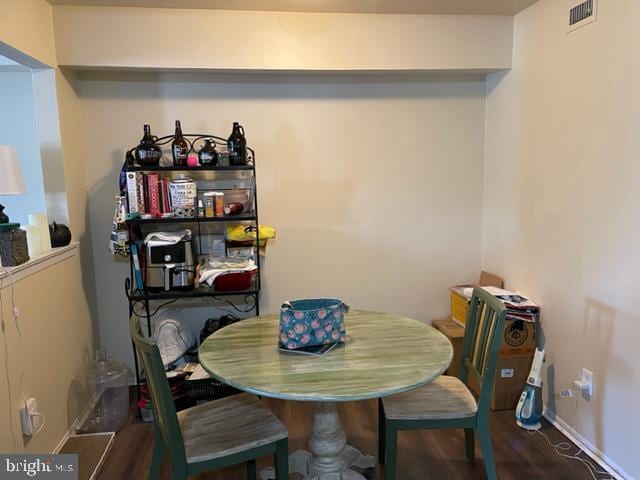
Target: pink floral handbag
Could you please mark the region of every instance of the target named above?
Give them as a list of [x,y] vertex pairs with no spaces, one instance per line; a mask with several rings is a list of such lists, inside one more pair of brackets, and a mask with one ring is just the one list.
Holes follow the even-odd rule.
[[341,343],[345,341],[346,331],[344,320],[344,316],[350,308],[340,299],[305,299],[285,302],[280,309],[279,342],[281,347],[292,350],[298,348],[324,344]]

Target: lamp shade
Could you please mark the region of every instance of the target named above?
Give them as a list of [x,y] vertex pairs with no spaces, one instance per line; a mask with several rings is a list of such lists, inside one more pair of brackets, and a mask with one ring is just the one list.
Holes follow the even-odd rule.
[[17,154],[15,148],[9,145],[0,145],[0,195],[7,195],[22,194],[26,192],[26,189]]

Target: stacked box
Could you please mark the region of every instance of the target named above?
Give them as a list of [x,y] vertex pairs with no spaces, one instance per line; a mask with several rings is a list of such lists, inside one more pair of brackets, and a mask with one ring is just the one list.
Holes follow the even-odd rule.
[[[515,409],[519,398],[524,388],[530,369],[536,347],[536,321],[529,321],[522,319],[513,319],[506,318],[499,355],[490,406],[494,410],[506,410]],[[451,319],[433,322],[434,326],[448,337],[454,348],[454,360],[458,363],[452,364],[447,373],[453,375],[458,374],[462,352],[462,343],[471,294],[469,289],[473,289],[476,285],[468,284],[450,287],[451,309]],[[502,278],[483,272],[477,285],[483,286],[502,288]],[[478,395],[480,389],[477,383],[470,379],[469,388]],[[455,328],[456,323],[460,329]]]

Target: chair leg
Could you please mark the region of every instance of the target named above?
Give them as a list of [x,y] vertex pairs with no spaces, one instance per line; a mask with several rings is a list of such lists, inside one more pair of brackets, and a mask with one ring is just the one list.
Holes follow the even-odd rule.
[[246,462],[246,464],[247,480],[256,480],[256,461],[257,460],[253,459]]
[[276,447],[276,454],[275,458],[276,468],[276,480],[289,480],[289,466],[288,443],[288,439],[286,438],[277,442]]
[[154,445],[153,449],[152,460],[149,473],[149,480],[158,480],[160,477],[160,473],[164,452],[164,443],[159,430],[157,426],[154,426]]
[[475,436],[474,429],[470,428],[466,428],[468,429],[464,429],[465,434],[466,454],[466,459],[468,463],[472,463],[474,461],[475,451]]
[[187,472],[185,471],[183,467],[182,467],[177,464],[172,463],[172,471],[171,480],[187,480],[188,476]]
[[477,433],[480,447],[485,465],[486,472],[488,480],[497,480],[497,477],[491,442],[490,431],[488,425],[478,426]]
[[386,422],[385,431],[385,458],[384,462],[385,468],[385,480],[395,480],[396,476],[397,443],[397,430],[393,422]]
[[385,462],[385,452],[386,448],[385,439],[385,433],[386,421],[383,404],[381,399],[378,399],[378,445],[379,449],[378,456],[378,462],[383,466]]

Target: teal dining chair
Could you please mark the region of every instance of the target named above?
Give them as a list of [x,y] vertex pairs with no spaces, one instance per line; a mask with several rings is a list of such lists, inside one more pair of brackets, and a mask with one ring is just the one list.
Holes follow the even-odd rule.
[[138,319],[134,316],[130,320],[130,333],[143,365],[150,393],[154,417],[155,434],[152,461],[149,474],[150,479],[158,479],[163,456],[166,452],[170,458],[172,480],[181,480],[206,471],[246,462],[248,480],[256,480],[256,458],[267,455],[275,455],[276,480],[288,480],[288,433],[286,427],[253,395],[241,394],[206,403],[178,412],[175,408],[158,347],[140,335]]
[[[423,429],[464,429],[467,461],[472,462],[474,458],[474,433],[478,438],[488,479],[493,480],[497,478],[491,443],[489,424],[489,404],[494,382],[497,360],[504,329],[506,309],[501,301],[482,289],[475,288],[471,299],[464,336],[461,362],[458,377],[442,376],[429,384],[407,392],[379,400],[379,462],[385,465],[386,480],[396,480],[397,434],[400,430]],[[468,388],[471,379],[480,387],[477,401]]]

